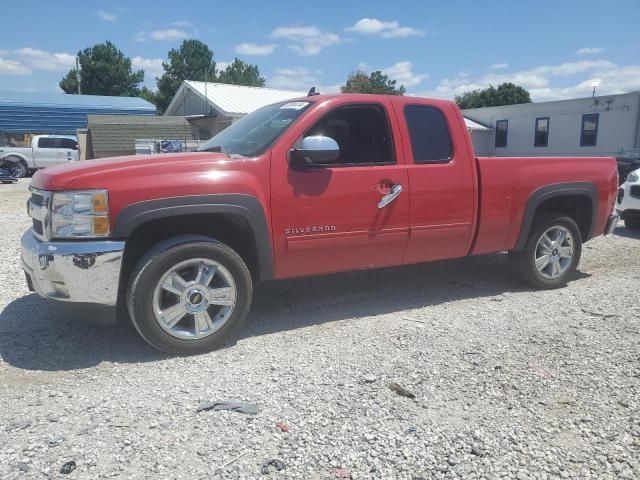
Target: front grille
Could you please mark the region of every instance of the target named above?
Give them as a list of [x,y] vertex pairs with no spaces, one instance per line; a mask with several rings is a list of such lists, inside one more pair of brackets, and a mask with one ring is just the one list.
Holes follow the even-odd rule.
[[39,190],[31,188],[31,195],[28,204],[28,211],[32,219],[32,230],[35,236],[41,240],[46,240],[49,211],[50,202],[52,193],[51,192]]
[[33,219],[33,231],[39,235],[43,235],[43,224],[41,221]]
[[34,190],[31,195],[31,201],[33,205],[42,206],[44,203],[44,198],[43,194],[38,192]]
[[630,195],[635,198],[639,198],[640,200],[640,185],[632,185],[630,189]]

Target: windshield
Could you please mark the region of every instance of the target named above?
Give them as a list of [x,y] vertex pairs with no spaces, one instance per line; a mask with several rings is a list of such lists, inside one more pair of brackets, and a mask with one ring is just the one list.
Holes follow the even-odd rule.
[[198,151],[220,151],[230,156],[235,155],[249,157],[258,155],[265,151],[309,106],[311,102],[301,101],[294,102],[284,102],[271,105],[261,108],[249,114],[216,135],[198,148]]

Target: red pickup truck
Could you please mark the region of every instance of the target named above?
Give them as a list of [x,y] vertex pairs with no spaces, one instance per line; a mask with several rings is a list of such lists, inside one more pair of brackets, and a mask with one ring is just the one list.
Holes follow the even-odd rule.
[[123,301],[137,330],[151,345],[166,352],[182,354],[212,350],[242,323],[249,310],[253,283],[259,281],[426,262],[508,250],[515,270],[534,288],[553,288],[563,285],[578,266],[583,242],[614,230],[618,217],[613,213],[618,181],[615,159],[586,157],[476,158],[461,112],[453,102],[412,97],[364,95],[316,95],[262,107],[215,136],[197,152],[166,155],[135,156],[84,162],[41,170],[32,178],[28,207],[34,226],[22,236],[23,262],[29,286],[43,297],[66,301],[115,305]]

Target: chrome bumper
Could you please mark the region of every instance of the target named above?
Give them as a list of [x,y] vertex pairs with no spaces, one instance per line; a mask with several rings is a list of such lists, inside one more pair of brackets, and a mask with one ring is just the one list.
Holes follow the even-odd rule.
[[42,297],[63,301],[100,304],[111,306],[116,305],[122,259],[125,241],[110,241],[46,242],[38,240],[29,229],[22,237],[22,260],[29,287]]
[[620,216],[618,213],[615,213],[611,214],[606,225],[604,235],[609,235],[613,233],[615,229],[620,218]]

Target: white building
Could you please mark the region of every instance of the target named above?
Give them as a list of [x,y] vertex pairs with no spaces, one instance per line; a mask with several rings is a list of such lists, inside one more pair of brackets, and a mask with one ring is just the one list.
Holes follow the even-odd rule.
[[202,130],[201,138],[208,138],[216,134],[240,118],[253,111],[264,106],[302,96],[306,96],[308,92],[257,87],[242,86],[209,82],[183,81],[183,82],[164,114],[168,116],[184,116],[194,125]]
[[626,94],[612,95],[566,100],[472,109],[462,111],[465,117],[492,128],[493,135],[472,135],[478,155],[503,156],[565,156],[576,155],[585,156],[614,155],[623,151],[640,147],[640,91]]

